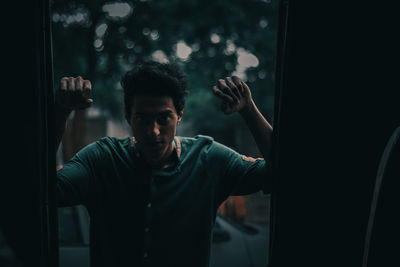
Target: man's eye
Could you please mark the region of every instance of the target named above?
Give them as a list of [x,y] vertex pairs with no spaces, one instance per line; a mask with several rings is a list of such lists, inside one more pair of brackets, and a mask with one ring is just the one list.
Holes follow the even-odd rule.
[[159,116],[157,119],[157,122],[160,124],[167,124],[169,117],[168,115],[161,115],[163,116]]

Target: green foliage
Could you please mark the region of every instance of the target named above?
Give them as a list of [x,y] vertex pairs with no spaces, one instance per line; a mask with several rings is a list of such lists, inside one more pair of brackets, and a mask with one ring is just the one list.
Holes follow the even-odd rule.
[[[81,75],[92,80],[94,89],[93,96],[96,104],[115,118],[122,119],[122,102],[119,81],[122,75],[137,62],[155,57],[160,60],[167,59],[180,64],[189,77],[189,92],[184,119],[192,122],[197,131],[210,127],[217,129],[226,129],[238,123],[238,119],[227,120],[219,110],[218,100],[212,95],[211,89],[218,79],[231,75],[238,66],[240,51],[248,56],[242,60],[253,66],[245,69],[245,80],[252,90],[255,101],[261,110],[271,118],[273,110],[274,82],[276,47],[278,1],[234,0],[141,0],[125,2],[117,1],[76,1],[54,0],[52,4],[54,63],[55,83],[63,76]],[[187,57],[179,56],[176,51],[178,42],[192,53]],[[248,58],[252,53],[256,58]]]

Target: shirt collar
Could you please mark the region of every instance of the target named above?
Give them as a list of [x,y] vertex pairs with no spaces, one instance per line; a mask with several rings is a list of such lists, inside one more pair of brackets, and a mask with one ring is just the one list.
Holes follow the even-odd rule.
[[[181,143],[180,139],[176,136],[174,138],[174,150],[179,161],[180,159],[181,154],[182,150],[181,147]],[[136,148],[137,141],[136,140],[134,136],[132,136],[131,139],[130,143],[130,147],[132,148],[134,153],[136,156],[136,157],[140,158],[140,153]]]

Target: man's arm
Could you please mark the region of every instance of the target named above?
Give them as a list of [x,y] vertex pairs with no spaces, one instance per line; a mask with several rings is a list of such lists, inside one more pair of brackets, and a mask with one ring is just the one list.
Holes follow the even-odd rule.
[[248,86],[236,76],[233,76],[218,80],[217,85],[213,87],[214,94],[222,100],[222,109],[225,114],[231,114],[235,112],[239,112],[249,128],[261,153],[266,161],[266,162],[270,162],[271,156],[272,134],[273,128],[260,112],[252,99],[251,92]]
[[65,129],[67,120],[73,109],[83,109],[89,107],[93,103],[93,99],[90,98],[91,88],[91,83],[89,80],[85,80],[79,76],[75,78],[71,77],[63,77],[60,82],[60,86],[55,95],[55,104],[54,108],[55,112],[55,147],[56,152],[61,142]]

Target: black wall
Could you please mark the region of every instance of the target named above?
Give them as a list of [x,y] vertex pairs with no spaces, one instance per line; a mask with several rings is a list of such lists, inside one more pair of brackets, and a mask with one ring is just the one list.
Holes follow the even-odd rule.
[[[2,11],[8,16],[2,16],[1,48],[2,52],[1,85],[1,118],[2,150],[0,189],[0,229],[3,234],[3,245],[7,244],[9,251],[13,251],[13,258],[24,266],[57,266],[57,248],[54,216],[48,216],[55,211],[52,193],[48,189],[54,186],[48,182],[50,177],[54,177],[55,170],[54,159],[54,151],[52,147],[51,122],[52,95],[51,82],[52,77],[50,35],[48,9],[49,2],[41,0],[20,2],[10,1],[2,3]],[[6,259],[1,259],[1,265],[6,263]],[[11,258],[10,254],[5,255]]]
[[276,144],[275,151],[275,186],[273,196],[273,225],[271,266],[361,266],[365,235],[373,189],[380,159],[387,141],[400,122],[400,115],[398,67],[398,52],[399,42],[396,36],[397,27],[394,4],[389,1],[370,3],[356,1],[339,2],[327,1],[281,1],[281,28],[287,27],[286,36],[281,35],[277,78],[278,86],[275,131]]

